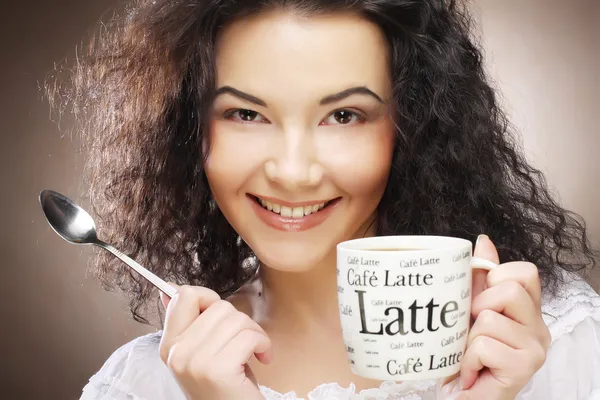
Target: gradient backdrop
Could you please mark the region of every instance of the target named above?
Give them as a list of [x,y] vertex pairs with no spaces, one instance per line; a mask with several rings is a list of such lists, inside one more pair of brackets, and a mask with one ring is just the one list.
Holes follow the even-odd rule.
[[[77,137],[68,136],[68,118],[64,119],[62,132],[49,118],[49,106],[42,101],[39,85],[56,62],[75,54],[75,47],[103,13],[117,2],[113,0],[19,0],[2,10],[0,28],[2,58],[0,78],[0,174],[1,183],[0,276],[2,300],[0,304],[0,397],[4,399],[76,399],[88,378],[119,345],[155,328],[136,324],[130,319],[122,295],[104,292],[85,272],[88,250],[68,244],[53,233],[43,218],[36,198],[42,189],[51,188],[79,199],[82,160],[86,155],[77,153]],[[532,161],[545,172],[564,205],[586,217],[594,244],[600,245],[600,0],[481,0],[474,3],[474,13],[480,22],[490,71],[502,93],[514,123],[523,133],[523,144]],[[593,286],[600,287],[597,273]]]

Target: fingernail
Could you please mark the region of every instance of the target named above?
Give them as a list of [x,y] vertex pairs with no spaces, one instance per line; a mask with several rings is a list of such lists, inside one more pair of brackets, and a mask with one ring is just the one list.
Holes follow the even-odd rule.
[[486,238],[490,239],[489,238],[486,234],[480,234],[477,239],[476,242],[476,246],[479,243],[482,238]]

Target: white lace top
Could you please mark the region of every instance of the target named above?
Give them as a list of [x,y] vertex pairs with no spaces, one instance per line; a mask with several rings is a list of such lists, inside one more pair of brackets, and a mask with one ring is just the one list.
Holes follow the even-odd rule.
[[[516,400],[600,400],[600,298],[588,284],[580,280],[575,280],[565,286],[559,295],[551,299],[545,297],[543,306],[544,318],[551,332],[553,340],[545,363],[518,396]],[[168,369],[159,357],[158,351],[160,332],[137,338],[116,350],[84,388],[81,400],[185,400],[185,396]],[[354,386],[342,387],[336,383],[326,383],[314,389],[305,400],[426,400],[451,399],[439,391],[433,382],[407,382],[400,384],[392,382],[383,382],[380,387],[357,392]],[[261,385],[262,393],[267,400],[300,400],[294,392],[281,394]]]

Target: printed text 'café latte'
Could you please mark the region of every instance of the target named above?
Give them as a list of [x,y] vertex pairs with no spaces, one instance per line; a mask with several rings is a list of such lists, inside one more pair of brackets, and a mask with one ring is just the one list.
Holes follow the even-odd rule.
[[427,236],[394,236],[358,239],[341,243],[337,248],[338,296],[342,329],[351,368],[357,375],[380,380],[411,380],[434,379],[452,375],[459,371],[461,358],[465,349],[470,319],[472,268],[493,268],[496,264],[472,258],[472,242],[458,238]]

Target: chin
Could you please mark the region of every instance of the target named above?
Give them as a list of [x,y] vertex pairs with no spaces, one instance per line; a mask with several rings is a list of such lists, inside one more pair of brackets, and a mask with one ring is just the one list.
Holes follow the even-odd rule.
[[288,245],[280,244],[265,246],[257,246],[253,249],[260,262],[269,268],[279,271],[288,272],[306,272],[314,269],[332,257],[335,261],[335,243],[325,247],[322,242],[318,247],[314,244],[304,244],[297,242]]

